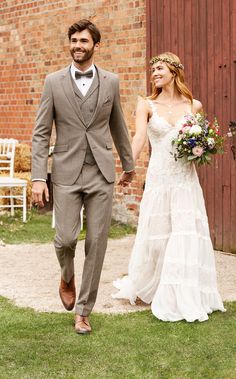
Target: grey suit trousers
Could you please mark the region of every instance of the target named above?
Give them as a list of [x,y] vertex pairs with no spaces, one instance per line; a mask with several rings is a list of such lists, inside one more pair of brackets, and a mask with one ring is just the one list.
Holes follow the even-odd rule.
[[100,171],[97,165],[84,164],[78,179],[73,185],[69,185],[53,184],[56,234],[54,243],[63,278],[67,282],[69,282],[74,273],[74,258],[76,245],[81,223],[80,216],[80,212],[82,205],[84,205],[86,217],[87,230],[85,244],[85,257],[81,284],[78,299],[76,305],[76,313],[85,316],[89,315],[94,305],[96,300],[100,277],[106,249],[108,234],[111,218],[113,191],[114,183],[108,183]]

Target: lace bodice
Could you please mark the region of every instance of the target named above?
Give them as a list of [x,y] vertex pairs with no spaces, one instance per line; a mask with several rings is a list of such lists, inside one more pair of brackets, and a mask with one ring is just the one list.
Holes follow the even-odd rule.
[[147,131],[152,150],[148,169],[147,173],[146,184],[153,186],[158,183],[159,186],[162,182],[165,185],[173,183],[178,184],[176,183],[183,184],[186,180],[190,181],[193,174],[195,178],[196,173],[195,168],[193,163],[186,164],[180,160],[176,161],[171,153],[173,153],[172,140],[176,138],[183,122],[184,116],[180,119],[178,121],[174,126],[167,122],[163,117],[159,116],[152,101],[148,100],[149,105],[152,109],[152,117],[149,119]]

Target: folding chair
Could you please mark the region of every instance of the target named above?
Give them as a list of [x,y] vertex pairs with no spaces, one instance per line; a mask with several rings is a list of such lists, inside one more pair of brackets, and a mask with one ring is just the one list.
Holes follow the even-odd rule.
[[[20,179],[14,177],[14,167],[15,147],[18,141],[14,139],[0,139],[0,189],[3,188],[3,189],[8,188],[9,190],[9,195],[0,195],[0,199],[9,199],[9,205],[5,205],[0,204],[0,208],[10,208],[11,212],[11,216],[14,216],[14,208],[23,208],[23,222],[26,222],[26,218],[27,204],[26,200],[27,182],[26,180]],[[17,195],[14,194],[14,188],[21,188],[22,192],[21,194]],[[21,202],[19,204],[15,203],[15,199]]]

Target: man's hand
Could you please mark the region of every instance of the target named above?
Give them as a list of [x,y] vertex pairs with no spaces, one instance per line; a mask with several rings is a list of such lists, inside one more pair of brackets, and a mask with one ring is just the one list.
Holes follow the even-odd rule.
[[33,181],[32,186],[32,204],[36,206],[42,207],[44,206],[43,197],[43,193],[45,196],[45,198],[48,203],[49,199],[49,193],[48,188],[46,182],[40,181]]
[[118,185],[120,185],[124,187],[128,186],[131,182],[135,174],[135,173],[134,169],[133,171],[126,173],[128,172],[123,172],[118,182]]

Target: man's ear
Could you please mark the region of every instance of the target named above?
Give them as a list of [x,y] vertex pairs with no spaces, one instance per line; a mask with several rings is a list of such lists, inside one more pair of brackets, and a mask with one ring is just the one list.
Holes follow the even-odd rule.
[[97,51],[100,47],[100,42],[97,42],[94,46],[94,50]]

